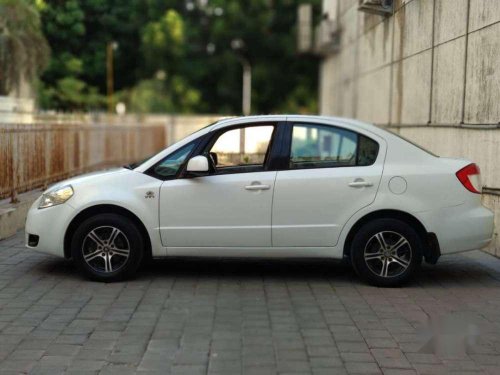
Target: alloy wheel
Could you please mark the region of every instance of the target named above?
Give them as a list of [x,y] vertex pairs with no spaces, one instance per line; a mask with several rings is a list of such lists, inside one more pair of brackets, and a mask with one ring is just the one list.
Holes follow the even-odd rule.
[[115,227],[111,226],[100,226],[90,231],[85,237],[82,244],[82,253],[84,261],[95,271],[102,273],[108,273],[115,272],[122,268],[126,263],[130,254],[130,246],[128,238],[122,231]]
[[390,231],[383,231],[377,233],[370,238],[367,243],[364,250],[364,259],[371,272],[378,276],[386,278],[399,276],[407,270],[411,263],[412,257],[412,250],[409,241],[402,235],[396,232]]

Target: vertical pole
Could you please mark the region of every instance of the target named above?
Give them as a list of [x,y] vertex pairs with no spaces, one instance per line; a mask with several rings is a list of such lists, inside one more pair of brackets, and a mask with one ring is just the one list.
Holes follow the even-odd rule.
[[245,133],[246,127],[245,129],[244,127],[240,129],[240,148],[239,146],[240,154],[240,162],[245,163],[244,159],[245,153],[245,144],[246,140]]
[[431,53],[431,69],[430,78],[429,107],[429,111],[428,120],[427,124],[431,124],[433,120],[433,100],[435,100],[434,95],[434,75],[435,63],[434,65],[435,57],[435,52],[436,48],[435,43],[435,39],[436,17],[436,0],[434,0],[433,3],[432,31]]
[[468,0],[467,4],[466,21],[465,46],[464,63],[464,86],[462,100],[462,106],[461,119],[460,123],[463,124],[465,123],[466,107],[467,81],[467,77],[468,57],[469,31],[470,15],[471,4],[471,0]]
[[108,113],[111,114],[113,113],[113,56],[113,42],[108,42],[106,49],[106,59],[107,81],[107,93],[108,109]]
[[10,135],[11,137],[12,154],[11,165],[12,182],[11,195],[11,199],[10,203],[18,203],[17,194],[17,190],[19,178],[20,171],[19,170],[19,161],[21,156],[19,155],[20,151],[19,142],[20,135],[21,133],[17,131],[19,127],[18,125],[15,125],[14,130]]
[[251,111],[251,79],[252,73],[250,64],[247,60],[243,60],[242,64],[243,66],[243,88],[242,103],[243,115],[248,116]]
[[[248,116],[251,111],[251,78],[252,74],[251,67],[250,63],[246,60],[242,58],[243,74],[242,97],[242,107],[243,115]],[[245,154],[245,128],[240,129],[240,148],[241,162]]]
[[14,204],[19,202],[17,198],[17,192],[14,187],[11,191],[11,198],[10,203]]

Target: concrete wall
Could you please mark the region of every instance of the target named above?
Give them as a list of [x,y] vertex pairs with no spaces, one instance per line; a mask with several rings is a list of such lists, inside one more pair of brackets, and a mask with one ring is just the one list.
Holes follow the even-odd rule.
[[[341,29],[341,47],[339,52],[324,57],[320,70],[320,113],[357,118],[392,128],[442,156],[463,156],[478,162],[483,172],[483,183],[489,193],[483,195],[484,203],[496,211],[497,219],[500,218],[500,180],[500,0],[395,0],[394,14],[387,17],[364,13],[358,10],[359,0],[324,0],[325,13],[337,14]],[[500,220],[497,220],[497,236],[489,251],[500,256],[500,242],[498,238]]]

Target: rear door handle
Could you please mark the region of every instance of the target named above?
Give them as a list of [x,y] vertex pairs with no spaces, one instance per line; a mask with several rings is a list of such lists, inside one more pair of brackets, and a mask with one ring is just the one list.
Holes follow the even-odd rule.
[[356,179],[348,184],[349,186],[354,188],[365,187],[369,187],[373,186],[373,183],[360,179]]
[[253,185],[249,185],[245,186],[245,189],[251,191],[264,190],[268,190],[270,189],[270,185],[256,184],[251,184]]

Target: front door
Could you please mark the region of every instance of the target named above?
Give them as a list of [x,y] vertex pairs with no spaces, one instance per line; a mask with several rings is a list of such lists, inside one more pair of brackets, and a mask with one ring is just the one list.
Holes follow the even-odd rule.
[[160,200],[160,232],[163,245],[169,248],[189,247],[193,248],[212,247],[271,247],[271,211],[276,171],[268,171],[266,167],[275,128],[274,124],[258,124],[215,131],[205,148],[198,152],[210,158],[212,166],[209,176],[180,178],[166,181],[161,185]]
[[327,125],[295,123],[289,125],[289,162],[285,169],[278,172],[275,185],[272,219],[272,239],[274,247],[328,247],[335,246],[343,226],[356,211],[372,203],[375,198],[383,168],[383,154],[379,143],[370,138],[347,129]]

